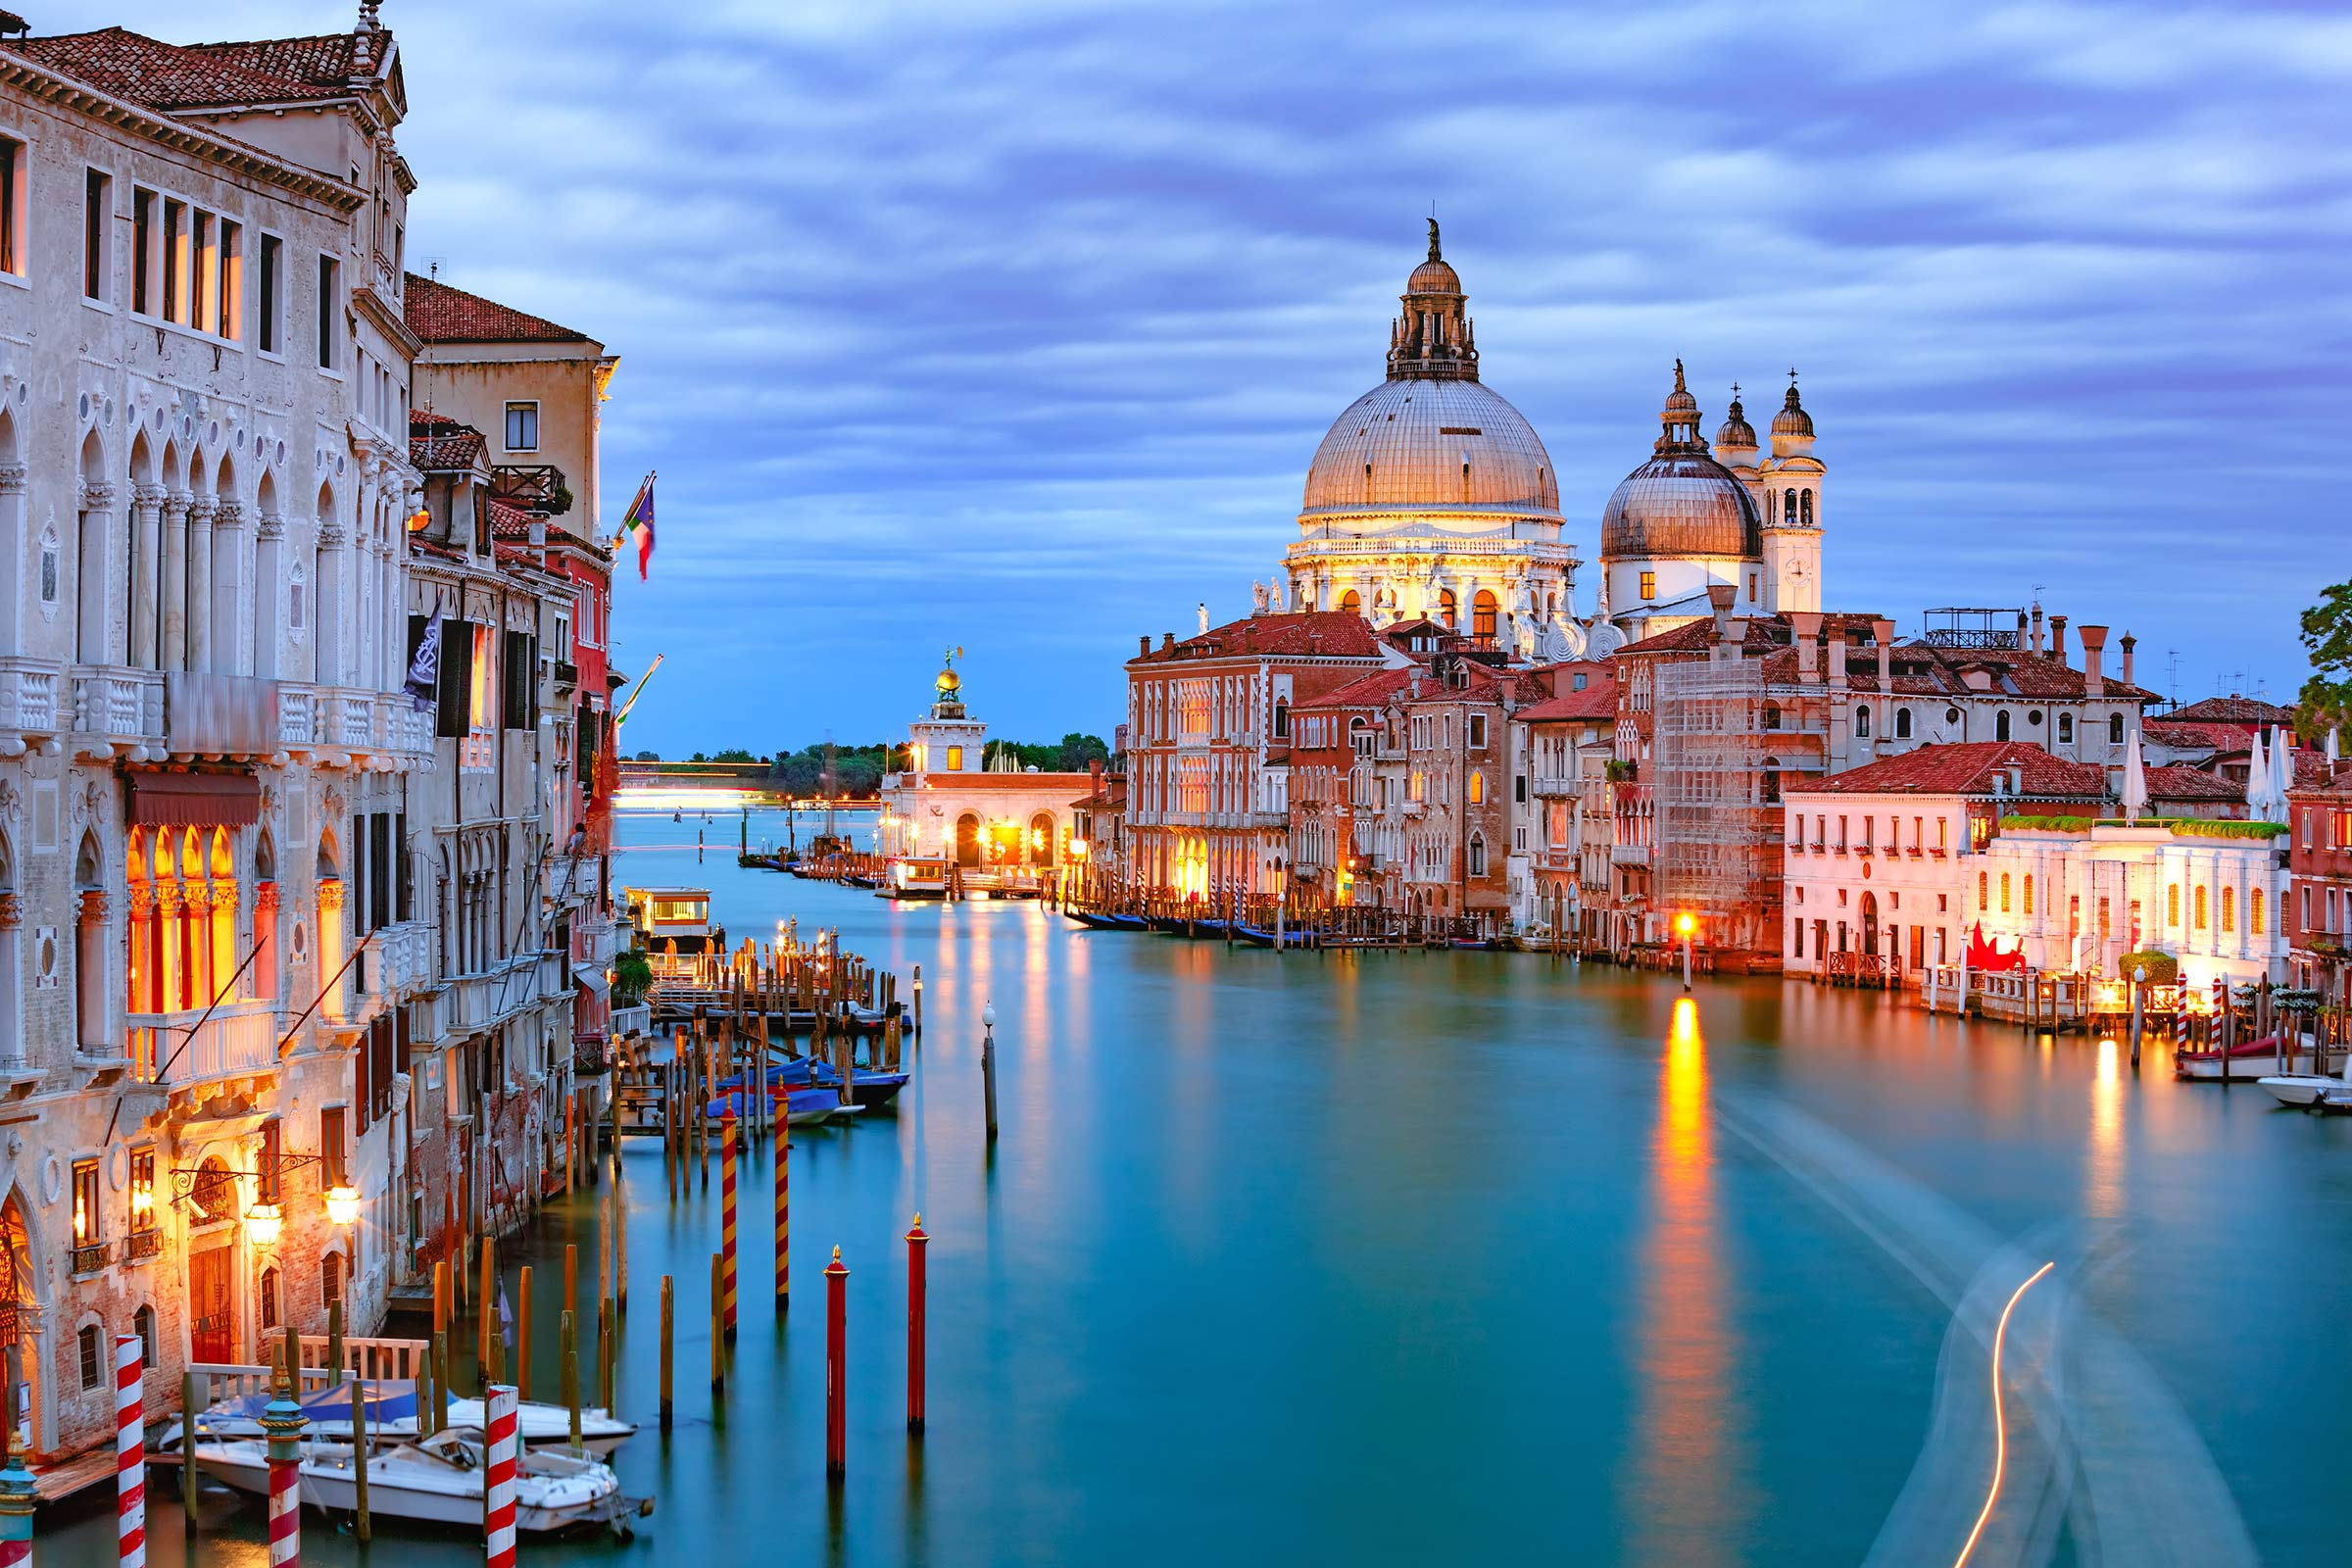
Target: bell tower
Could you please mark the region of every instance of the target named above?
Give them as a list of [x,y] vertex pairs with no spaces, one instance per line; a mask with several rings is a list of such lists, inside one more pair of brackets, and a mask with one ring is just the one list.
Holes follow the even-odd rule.
[[1802,407],[1793,368],[1783,408],[1774,417],[1770,429],[1771,454],[1758,466],[1750,488],[1756,493],[1762,517],[1767,612],[1819,612],[1822,602],[1822,494],[1827,466],[1813,455],[1815,432],[1812,416]]

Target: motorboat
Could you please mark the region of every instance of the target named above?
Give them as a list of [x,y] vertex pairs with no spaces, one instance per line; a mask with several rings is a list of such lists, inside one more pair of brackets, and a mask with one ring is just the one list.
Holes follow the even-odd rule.
[[[415,1440],[420,1433],[416,1384],[411,1380],[370,1380],[367,1386],[367,1422],[370,1439]],[[347,1443],[353,1441],[355,1382],[307,1389],[297,1400],[308,1420],[305,1437]],[[219,1401],[199,1413],[195,1422],[199,1440],[258,1438],[265,1434],[259,1419],[273,1396],[258,1392]],[[518,1406],[518,1431],[525,1446],[569,1445],[569,1412],[564,1405],[522,1400]],[[636,1424],[618,1419],[603,1406],[584,1407],[581,1419],[581,1446],[593,1456],[606,1457],[636,1432]],[[448,1405],[448,1427],[480,1432],[487,1421],[482,1399],[453,1396]],[[181,1435],[177,1422],[167,1423],[150,1446],[155,1452],[177,1452]]]
[[[356,1512],[358,1466],[365,1462],[371,1518],[395,1518],[480,1530],[486,1478],[480,1435],[451,1428],[421,1441],[369,1443],[366,1456],[351,1443],[303,1441],[299,1449],[301,1502],[333,1513]],[[628,1535],[629,1521],[652,1513],[652,1499],[623,1496],[615,1473],[599,1459],[525,1446],[518,1457],[516,1485],[517,1533],[551,1534],[603,1524]],[[236,1438],[198,1442],[193,1458],[202,1472],[237,1491],[259,1496],[268,1492],[268,1443],[259,1439]]]
[[[857,1068],[853,1076],[854,1099],[858,1105],[871,1110],[889,1106],[910,1079],[906,1072]],[[823,1090],[838,1096],[841,1080],[839,1070],[830,1063],[811,1057],[805,1057],[776,1068],[774,1080],[797,1090],[803,1086]]]
[[1237,921],[1232,928],[1238,941],[1259,948],[1304,948],[1310,945],[1311,931],[1288,926],[1282,931],[1279,944],[1274,930]]
[[2327,1074],[2292,1073],[2261,1077],[2258,1084],[2282,1104],[2300,1108],[2314,1108],[2330,1094],[2341,1095],[2352,1090],[2352,1086],[2342,1077]]
[[[2253,1080],[2266,1076],[2266,1067],[2280,1076],[2314,1076],[2313,1054],[2307,1047],[2287,1047],[2283,1054],[2277,1036],[2268,1036],[2231,1047],[2227,1054],[2227,1076],[2233,1081]],[[2176,1051],[2173,1068],[2178,1079],[2200,1081],[2221,1081],[2224,1077],[2224,1054],[2217,1050]],[[2332,1080],[2337,1088],[2344,1087],[2342,1080]]]

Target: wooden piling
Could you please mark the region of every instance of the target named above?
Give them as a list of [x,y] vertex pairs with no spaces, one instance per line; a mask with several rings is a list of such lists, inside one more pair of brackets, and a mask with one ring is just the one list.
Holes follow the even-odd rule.
[[559,1348],[563,1396],[567,1408],[569,1420],[568,1432],[571,1450],[575,1455],[582,1451],[581,1395],[577,1359],[575,1313],[568,1308],[562,1313]]
[[496,1270],[494,1239],[485,1236],[480,1250],[479,1270],[477,1356],[477,1381],[485,1390],[492,1381],[502,1381],[497,1363],[501,1360],[496,1308]]
[[616,1325],[612,1299],[607,1298],[599,1301],[599,1403],[609,1414],[615,1406],[616,1357]]
[[667,1433],[672,1425],[673,1284],[671,1276],[664,1274],[661,1280],[659,1323],[659,1419],[661,1431]]
[[525,1263],[519,1270],[517,1312],[516,1384],[520,1396],[526,1400],[529,1396],[533,1317],[533,1268]]
[[445,1332],[435,1332],[429,1350],[435,1364],[434,1389],[434,1412],[433,1431],[437,1433],[448,1426],[448,1412],[450,1400],[451,1353],[449,1335]]
[[[192,1538],[199,1528],[198,1493],[200,1473],[195,1461],[197,1412],[208,1402],[206,1390],[200,1389],[202,1375],[183,1371],[180,1428],[182,1466],[181,1486],[187,1533]],[[8,1412],[8,1419],[13,1426],[13,1410]]]
[[724,1366],[724,1349],[722,1257],[714,1252],[710,1258],[710,1381],[714,1409],[722,1403],[725,1379]]
[[[366,1379],[356,1379],[353,1390],[355,1529],[358,1539],[364,1544],[369,1541],[371,1532],[368,1485],[369,1441],[368,1427]],[[193,1446],[182,1446],[192,1465]],[[191,1523],[194,1516],[191,1506]]]
[[339,1386],[344,1378],[345,1349],[343,1302],[338,1299],[328,1303],[328,1381],[331,1386]]

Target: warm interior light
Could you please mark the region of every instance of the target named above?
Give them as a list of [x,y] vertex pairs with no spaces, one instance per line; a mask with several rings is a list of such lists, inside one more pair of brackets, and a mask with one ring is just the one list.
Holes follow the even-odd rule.
[[249,1237],[255,1246],[266,1249],[276,1245],[282,1230],[282,1211],[276,1203],[260,1202],[252,1205],[245,1211]]
[[325,1196],[326,1212],[330,1221],[338,1226],[352,1226],[358,1221],[360,1210],[360,1197],[356,1189],[346,1184],[336,1186],[328,1190]]

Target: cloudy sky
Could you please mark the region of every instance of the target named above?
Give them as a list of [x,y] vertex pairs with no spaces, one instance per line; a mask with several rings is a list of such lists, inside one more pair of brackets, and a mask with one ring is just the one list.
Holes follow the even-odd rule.
[[[2190,698],[2218,688],[2291,693],[2304,674],[2292,612],[2352,566],[2343,479],[2352,220],[2352,23],[2337,6],[1541,6],[1109,4],[389,2],[413,103],[400,141],[419,176],[409,248],[453,282],[595,333],[623,360],[607,416],[607,505],[659,466],[662,542],[650,581],[617,591],[622,667],[667,657],[626,738],[669,751],[877,737],[915,711],[946,645],[962,644],[976,710],[1017,737],[1110,729],[1134,637],[1241,613],[1290,539],[1306,464],[1330,419],[1380,376],[1388,323],[1434,200],[1476,317],[1484,378],[1525,412],[1548,444],[1583,553],[1613,484],[1645,456],[1678,355],[1712,424],[1737,378],[1767,414],[1794,366],[1822,435],[1829,608],[1885,612],[1915,633],[1925,606],[2027,603],[2139,634],[2143,683]],[[270,0],[187,23],[183,5],[137,0],[99,19],[33,12],[41,31],[121,21],[168,38],[340,27],[349,8]]]

